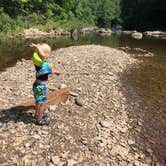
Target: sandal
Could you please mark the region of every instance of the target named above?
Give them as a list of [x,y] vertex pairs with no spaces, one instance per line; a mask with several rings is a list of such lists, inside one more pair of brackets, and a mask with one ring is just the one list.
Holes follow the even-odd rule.
[[48,120],[44,119],[43,119],[39,121],[37,119],[36,121],[36,125],[44,126],[45,125],[49,125],[50,122]]

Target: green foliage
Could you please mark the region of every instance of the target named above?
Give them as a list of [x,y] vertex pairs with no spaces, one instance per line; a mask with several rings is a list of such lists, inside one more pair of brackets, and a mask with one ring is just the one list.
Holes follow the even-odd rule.
[[166,5],[166,0],[148,0],[150,1],[142,0],[0,0],[0,30],[2,33],[21,32],[24,28],[36,27],[42,29],[49,30],[59,28],[79,28],[85,26],[92,25],[96,25],[102,27],[118,27],[122,25],[128,29],[138,29],[145,28],[143,29],[154,28],[159,28],[166,27],[165,17]]
[[0,0],[0,7],[3,8],[0,15],[1,19],[0,28],[3,32],[21,31],[26,28],[32,27],[36,27],[47,30],[58,28],[79,28],[85,26],[92,25],[96,25],[108,27],[112,25],[117,24],[119,19],[120,13],[120,7],[119,0],[80,0],[82,1],[75,0],[71,0],[65,1],[67,0]]
[[120,0],[101,0],[98,8],[97,19],[98,24],[102,27],[102,26],[107,27],[111,27],[113,24],[114,26],[120,22],[120,16],[121,12],[120,7]]
[[166,27],[165,17],[166,9],[166,1],[164,0],[148,0],[150,1],[144,0],[137,0],[133,1],[127,0],[123,0],[122,3],[122,12],[123,26],[127,29],[133,29],[146,30],[161,29],[165,29]]

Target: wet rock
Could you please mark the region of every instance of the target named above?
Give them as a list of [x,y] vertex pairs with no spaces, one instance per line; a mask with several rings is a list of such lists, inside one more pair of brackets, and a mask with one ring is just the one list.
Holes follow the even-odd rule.
[[142,33],[135,31],[136,32],[132,32],[132,37],[136,39],[142,39],[143,35]]
[[158,38],[164,38],[162,39],[166,38],[166,32],[160,31],[145,31],[143,34],[146,36]]

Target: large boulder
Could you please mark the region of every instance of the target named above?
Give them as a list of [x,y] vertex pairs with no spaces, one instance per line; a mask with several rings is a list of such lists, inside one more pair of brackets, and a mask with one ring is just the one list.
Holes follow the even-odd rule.
[[100,29],[96,29],[96,33],[102,35],[111,35],[112,34],[112,30],[108,28],[98,28]]
[[162,38],[166,39],[166,32],[160,31],[145,31],[143,34],[146,36],[151,37]]
[[142,33],[135,31],[133,32],[131,33],[133,34],[131,34],[133,38],[138,39],[142,39],[143,35]]

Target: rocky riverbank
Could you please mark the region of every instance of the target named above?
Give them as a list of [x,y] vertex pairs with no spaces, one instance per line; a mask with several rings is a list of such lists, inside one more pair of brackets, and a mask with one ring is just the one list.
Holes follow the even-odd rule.
[[[57,106],[53,105],[48,108],[51,124],[45,127],[35,126],[32,121],[32,116],[35,114],[33,110],[27,112],[16,108],[15,106],[25,101],[33,98],[31,88],[35,77],[34,68],[30,60],[23,60],[18,62],[15,67],[8,68],[5,72],[1,73],[0,78],[0,89],[1,93],[0,100],[0,130],[1,134],[0,139],[0,146],[1,150],[0,161],[1,165],[39,165],[43,166],[47,165],[52,166],[56,165],[60,166],[65,165],[69,166],[76,165],[90,165],[133,166],[141,166],[160,165],[153,155],[153,150],[149,148],[144,151],[138,149],[136,140],[130,134],[130,129],[133,128],[129,113],[136,109],[141,110],[140,100],[135,96],[138,99],[130,104],[124,92],[124,81],[121,75],[124,70],[130,66],[136,66],[140,62],[133,58],[128,54],[122,51],[107,47],[95,45],[89,45],[85,46],[80,46],[65,48],[54,51],[50,61],[57,66],[58,69],[64,71],[64,76],[58,79],[51,75],[48,85],[48,91],[56,90],[59,87],[66,85],[72,89],[78,95],[77,99],[81,100],[81,104],[72,97],[70,97],[68,103]],[[142,122],[138,122],[138,126],[142,127]]]
[[77,38],[78,34],[81,35],[85,35],[91,33],[95,33],[102,36],[110,36],[114,33],[115,34],[119,34],[132,35],[130,36],[136,39],[142,39],[144,35],[144,37],[150,37],[162,39],[166,39],[166,32],[162,31],[146,31],[142,33],[135,30],[131,31],[127,31],[115,29],[94,27],[84,27],[84,28],[77,30],[79,29],[60,29],[48,31],[49,32],[38,30],[40,29],[33,28],[25,29],[23,33],[14,34],[9,36],[8,37],[12,39],[19,38],[33,38],[48,37],[55,38],[63,36],[73,38]]

